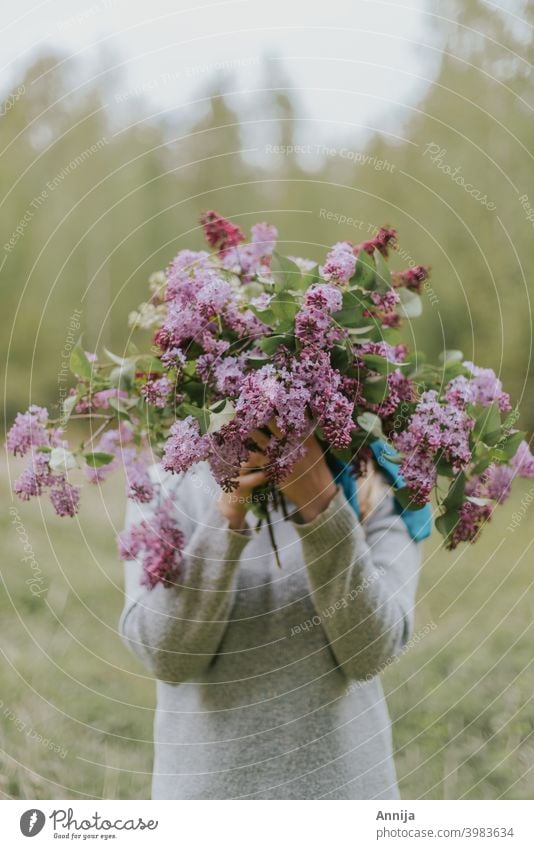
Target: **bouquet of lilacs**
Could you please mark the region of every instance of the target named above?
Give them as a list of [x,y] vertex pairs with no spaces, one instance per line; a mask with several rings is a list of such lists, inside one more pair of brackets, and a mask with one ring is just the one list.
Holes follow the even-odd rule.
[[[201,222],[210,251],[181,250],[166,269],[150,276],[150,299],[129,316],[131,327],[152,332],[152,344],[142,351],[131,345],[124,357],[106,351],[102,359],[77,344],[69,364],[76,381],[64,403],[60,419],[53,421],[45,408],[34,406],[18,416],[8,435],[7,446],[15,455],[29,455],[29,464],[13,486],[23,501],[46,492],[59,516],[73,516],[79,508],[80,486],[71,481],[72,470],[80,466],[88,483],[99,484],[117,467],[124,468],[129,498],[145,504],[159,498],[154,516],[118,537],[121,557],[142,559],[146,586],[171,585],[179,574],[185,540],[168,498],[159,491],[149,470],[156,460],[169,472],[179,474],[206,460],[222,490],[232,491],[241,465],[256,446],[250,435],[258,428],[270,436],[264,451],[269,483],[255,492],[250,505],[261,523],[282,497],[277,487],[305,451],[305,439],[313,432],[328,456],[358,474],[371,453],[369,445],[380,438],[389,449],[388,458],[399,464],[404,486],[395,488],[395,497],[404,510],[418,510],[434,496],[437,503],[436,526],[450,550],[463,541],[474,541],[496,505],[505,501],[515,475],[534,477],[534,460],[522,433],[513,427],[518,415],[495,372],[464,361],[460,352],[445,352],[436,366],[401,343],[398,329],[403,319],[418,316],[422,310],[421,289],[429,273],[423,265],[391,272],[387,260],[397,241],[394,229],[381,228],[373,238],[358,245],[345,240],[333,246],[322,264],[276,253],[277,228],[264,222],[253,225],[249,241],[239,227],[211,210],[202,215]],[[69,417],[89,420],[91,435],[76,451],[70,449],[64,433]]]

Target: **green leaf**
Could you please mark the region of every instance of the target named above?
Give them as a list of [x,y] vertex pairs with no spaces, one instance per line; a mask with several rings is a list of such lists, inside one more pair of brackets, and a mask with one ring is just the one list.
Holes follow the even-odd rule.
[[423,506],[413,501],[414,497],[412,491],[406,487],[401,487],[403,488],[394,489],[395,498],[404,510],[415,511],[422,509]]
[[501,417],[498,405],[495,401],[481,413],[476,419],[473,431],[474,435],[479,436],[486,445],[494,445],[501,439]]
[[342,296],[342,309],[332,315],[335,322],[342,326],[347,328],[369,326],[369,321],[368,317],[363,318],[363,305],[361,299],[353,292],[345,291]]
[[364,412],[358,416],[356,420],[360,427],[374,436],[378,438],[384,438],[382,427],[382,423],[380,417],[373,413],[369,412]]
[[386,379],[382,377],[370,377],[365,382],[363,386],[363,395],[368,402],[373,403],[381,403],[388,396],[388,384]]
[[365,249],[361,249],[358,255],[356,263],[355,273],[351,279],[351,284],[354,283],[366,289],[371,290],[375,288],[375,261],[373,256],[368,253]]
[[106,452],[92,452],[87,454],[84,454],[84,458],[87,465],[92,468],[98,468],[106,465],[110,463],[115,459],[114,455]]
[[122,366],[126,363],[127,359],[114,354],[106,348],[103,349],[108,358],[117,365]]
[[446,497],[443,502],[443,503],[447,510],[459,508],[464,501],[466,478],[464,473],[460,472],[457,476],[451,483]]
[[210,411],[203,407],[198,407],[192,404],[185,402],[183,402],[178,408],[179,415],[185,417],[190,415],[194,417],[199,423],[201,433],[205,434],[208,430],[210,422]]
[[451,509],[453,510],[448,510],[443,514],[438,517],[435,521],[436,530],[447,540],[454,530],[459,520],[459,513],[457,509]]
[[[497,445],[495,450],[499,452],[500,456],[506,461],[511,460],[515,455],[519,447],[523,441],[526,435],[525,430],[519,430],[514,433],[512,433],[507,436]],[[496,460],[498,459],[495,455],[492,459]]]
[[402,287],[395,290],[400,298],[400,303],[397,307],[397,311],[400,316],[408,318],[414,318],[420,316],[423,311],[423,305],[421,297],[417,293]]
[[192,403],[202,408],[206,395],[206,386],[202,382],[195,380],[191,380],[184,385],[183,389]]
[[294,343],[294,337],[290,334],[277,334],[262,338],[258,344],[262,351],[263,351],[270,356],[274,354],[279,346],[283,344],[289,347],[293,347]]
[[292,324],[299,308],[294,296],[287,292],[277,294],[272,298],[269,306],[269,310],[273,315],[276,321],[281,322],[289,322]]
[[86,379],[90,379],[92,374],[92,363],[89,361],[81,344],[81,338],[71,352],[69,365],[72,373],[78,376]]
[[274,287],[276,292],[281,292],[290,289],[298,289],[301,282],[301,272],[297,265],[291,260],[278,254],[277,252],[273,252],[271,263],[271,270],[274,282]]
[[61,418],[63,424],[66,424],[75,406],[79,399],[78,393],[74,395],[71,395],[65,398],[62,404],[62,413]]
[[[315,283],[321,281],[321,279],[318,268],[318,265],[316,265],[309,270],[309,271],[302,275],[301,282],[299,289],[306,290],[310,286]],[[294,284],[291,288],[295,288]]]
[[463,351],[451,349],[442,351],[439,356],[439,360],[444,366],[454,363],[461,363],[464,358]]
[[403,363],[395,363],[378,354],[365,354],[362,358],[366,367],[370,370],[377,372],[382,375],[388,375],[395,371],[396,369],[406,367],[407,364]]

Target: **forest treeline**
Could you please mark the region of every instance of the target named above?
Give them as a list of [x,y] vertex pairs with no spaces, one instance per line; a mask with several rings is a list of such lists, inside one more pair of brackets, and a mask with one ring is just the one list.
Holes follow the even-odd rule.
[[[196,109],[180,107],[146,118],[148,92],[128,90],[128,81],[115,71],[84,78],[75,62],[56,55],[39,55],[3,96],[0,112],[0,281],[3,297],[2,359],[7,362],[7,418],[31,401],[55,406],[64,388],[64,360],[73,336],[83,332],[87,350],[100,343],[120,352],[129,336],[126,316],[145,296],[148,274],[163,267],[182,246],[201,247],[198,217],[203,209],[214,208],[246,228],[259,219],[276,223],[282,239],[279,250],[321,259],[328,245],[343,239],[362,241],[373,228],[388,223],[399,231],[399,251],[393,261],[398,269],[419,262],[432,266],[432,281],[425,291],[425,314],[406,329],[407,338],[436,355],[443,349],[461,349],[467,358],[495,369],[522,409],[521,426],[534,429],[531,307],[534,223],[532,87],[528,72],[533,56],[531,31],[475,0],[459,6],[456,20],[450,24],[439,69],[418,105],[400,110],[398,133],[370,132],[364,137],[343,127],[328,140],[303,119],[302,103],[292,95],[281,65],[264,60],[264,83],[257,97],[229,97],[222,93],[232,89],[232,72],[222,69],[198,85]],[[102,67],[113,63],[111,56],[102,56]]]

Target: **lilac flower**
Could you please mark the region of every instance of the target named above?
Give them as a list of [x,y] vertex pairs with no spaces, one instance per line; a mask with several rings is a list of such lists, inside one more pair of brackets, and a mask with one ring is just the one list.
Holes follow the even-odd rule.
[[245,240],[245,236],[239,227],[212,210],[203,213],[200,218],[200,222],[203,228],[206,240],[211,247],[217,249],[222,255],[230,248],[234,247]]
[[139,503],[148,503],[154,498],[154,486],[151,480],[149,472],[149,467],[151,463],[151,455],[147,452],[139,452],[135,449],[131,448],[123,451],[123,460],[125,471],[127,486],[127,496],[129,499]]
[[321,348],[330,345],[340,337],[340,332],[332,327],[331,315],[341,309],[342,303],[342,293],[336,286],[320,284],[313,286],[306,292],[302,306],[295,318],[295,335],[303,344]]
[[161,363],[167,368],[175,368],[180,372],[186,363],[186,357],[181,348],[173,347],[170,348],[161,355]]
[[356,265],[356,258],[354,254],[353,246],[348,242],[337,242],[331,249],[327,255],[325,264],[319,270],[323,278],[329,282],[343,284],[348,282],[354,274]]
[[167,284],[165,291],[165,300],[169,302],[179,300],[183,303],[189,298],[193,297],[202,274],[206,271],[211,271],[210,256],[206,251],[197,252],[184,250],[179,252],[170,264],[166,271]]
[[419,265],[411,267],[399,272],[393,272],[392,275],[393,283],[395,287],[405,287],[417,293],[420,293],[422,285],[429,276],[429,268],[425,266]]
[[48,411],[44,408],[40,407],[36,405],[32,405],[25,414],[18,413],[14,423],[8,433],[6,440],[6,447],[15,455],[25,456],[30,447],[37,447],[46,446],[50,443],[46,427],[48,422]]
[[376,249],[385,257],[387,257],[389,252],[389,248],[395,246],[397,238],[396,232],[393,228],[381,227],[378,232],[377,235],[370,240],[365,241],[359,245],[355,246],[354,250],[357,254],[361,249],[366,250],[369,254],[373,254]]
[[255,257],[258,262],[262,260],[270,259],[276,244],[278,236],[277,228],[273,225],[264,222],[253,225],[251,229],[251,243]]
[[448,402],[462,409],[468,404],[479,404],[485,407],[489,406],[494,402],[498,403],[499,410],[507,413],[511,408],[509,395],[502,388],[502,383],[491,369],[481,369],[468,362],[462,364],[471,371],[472,377],[460,375],[451,380],[447,386],[444,396]]
[[62,475],[57,477],[49,493],[50,500],[58,516],[63,517],[72,517],[78,512],[81,487],[72,485],[67,481],[66,476]]
[[150,521],[145,520],[121,533],[118,539],[119,557],[124,560],[142,559],[143,570],[141,583],[151,589],[160,583],[164,586],[169,587],[175,584],[180,574],[180,568],[183,561],[184,535],[177,523],[173,513],[173,504],[170,498],[160,504]]
[[246,436],[254,429],[264,426],[274,415],[276,411],[280,394],[280,384],[275,366],[271,363],[245,375],[241,388],[241,391],[236,403],[237,420],[241,423],[242,433]]
[[222,359],[215,365],[214,370],[215,382],[217,390],[225,397],[234,397],[239,394],[241,385],[244,379],[245,356],[229,356]]
[[85,477],[89,483],[96,484],[103,483],[109,474],[120,466],[121,462],[121,454],[126,450],[125,446],[129,446],[132,441],[133,435],[132,425],[128,422],[122,420],[119,425],[118,429],[110,429],[104,432],[94,449],[95,452],[100,452],[114,455],[113,460],[103,466],[93,467],[85,464],[83,470]]
[[48,462],[48,457],[47,453],[37,451],[32,453],[29,464],[16,481],[13,488],[15,493],[21,500],[28,501],[31,497],[40,496],[44,490],[54,481],[54,477],[51,473]]
[[162,463],[164,469],[175,473],[187,471],[191,466],[200,461],[207,459],[209,452],[209,440],[206,435],[201,435],[198,421],[191,416],[187,416],[184,420],[176,421],[171,427],[169,436],[165,444],[164,455]]
[[221,313],[226,305],[232,298],[232,290],[228,282],[214,274],[209,276],[196,294],[196,304],[200,313],[205,319],[209,319]]
[[488,497],[499,503],[503,503],[508,497],[511,491],[511,485],[516,474],[515,470],[508,464],[491,464],[486,471],[485,476],[485,488]]
[[493,509],[491,505],[478,505],[469,501],[465,501],[459,509],[459,518],[455,527],[447,541],[446,547],[450,550],[455,549],[460,542],[475,542],[484,526],[490,519]]
[[140,392],[149,404],[157,408],[164,408],[174,388],[168,377],[165,375],[157,379],[148,380],[144,385],[140,387]]
[[271,437],[265,451],[268,461],[266,468],[269,480],[274,483],[278,483],[284,479],[292,470],[298,459],[305,455],[306,449],[300,437],[296,433],[282,438]]
[[469,434],[474,424],[472,420],[456,407],[448,403],[440,404],[436,391],[430,390],[423,393],[406,430],[401,433],[391,434],[396,446],[405,456],[400,468],[407,485],[413,492],[418,503],[426,503],[436,478],[434,460],[438,452],[449,462],[455,474],[466,468],[471,458],[471,452],[469,446]]
[[510,465],[515,472],[520,476],[530,478],[534,477],[534,457],[527,442],[524,439],[520,444],[514,456],[510,461]]
[[391,289],[384,293],[380,293],[376,291],[371,292],[371,298],[374,304],[380,308],[384,312],[390,312],[395,310],[397,305],[400,303],[400,298],[396,292],[392,289]]
[[353,415],[354,404],[340,392],[334,392],[328,400],[321,418],[320,423],[325,437],[331,444],[335,448],[341,448],[349,446],[355,426],[352,415]]
[[101,409],[106,410],[110,408],[110,401],[114,399],[117,403],[121,400],[125,400],[129,397],[126,391],[115,388],[108,388],[110,389],[101,390],[95,393],[92,397],[92,406],[97,409]]
[[241,464],[247,459],[249,453],[245,443],[244,436],[238,421],[234,419],[214,433],[210,435],[210,443],[209,464],[214,478],[224,491],[232,491],[237,485],[235,480],[239,473]]

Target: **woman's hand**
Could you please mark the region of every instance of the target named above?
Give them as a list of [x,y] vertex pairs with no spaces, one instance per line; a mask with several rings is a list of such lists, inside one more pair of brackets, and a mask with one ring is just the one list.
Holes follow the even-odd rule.
[[[313,434],[304,439],[306,454],[296,462],[292,472],[276,486],[297,506],[298,513],[303,522],[308,523],[325,510],[337,491],[333,476],[325,460],[321,446]],[[254,431],[252,436],[257,445],[262,449],[267,446],[270,438],[261,431]],[[275,425],[271,422],[269,426],[275,435],[280,435]]]
[[222,492],[218,501],[218,507],[223,516],[228,519],[230,528],[234,530],[243,530],[246,525],[245,521],[247,510],[250,505],[252,492],[255,488],[267,482],[267,475],[262,469],[266,464],[266,456],[259,452],[250,452],[248,459],[241,466],[237,488],[231,492]]
[[378,504],[387,491],[387,487],[381,475],[371,460],[366,463],[366,470],[364,475],[357,477],[356,481],[358,504],[360,512],[361,522],[365,520]]

